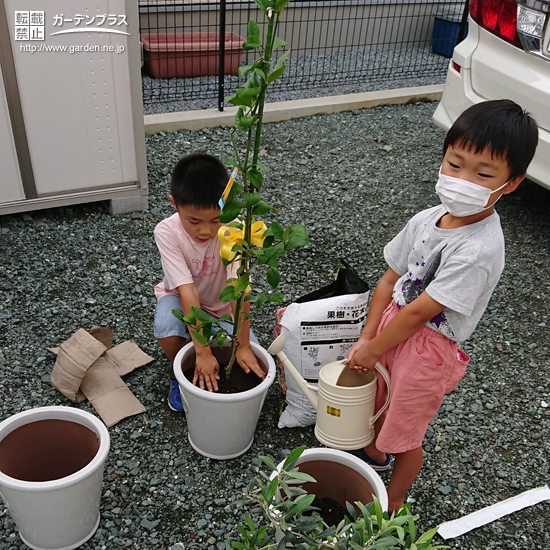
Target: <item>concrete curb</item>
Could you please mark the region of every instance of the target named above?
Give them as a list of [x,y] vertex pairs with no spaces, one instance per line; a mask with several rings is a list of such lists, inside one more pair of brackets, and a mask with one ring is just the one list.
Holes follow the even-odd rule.
[[[276,122],[309,116],[369,108],[384,105],[407,104],[421,102],[440,101],[444,85],[428,86],[352,94],[273,103],[268,103],[265,108],[264,117],[264,122]],[[220,113],[217,109],[188,111],[150,115],[144,115],[145,133],[151,135],[162,131],[166,133],[181,130],[189,130],[193,131],[222,126],[232,126],[237,108],[231,107]]]

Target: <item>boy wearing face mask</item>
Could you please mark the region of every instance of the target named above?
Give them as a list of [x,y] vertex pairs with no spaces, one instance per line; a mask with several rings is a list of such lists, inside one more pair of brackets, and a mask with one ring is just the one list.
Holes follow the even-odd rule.
[[[442,204],[423,211],[413,217],[404,228],[384,249],[384,256],[389,266],[373,293],[365,326],[360,338],[346,357],[351,368],[367,374],[378,360],[390,371],[393,394],[389,408],[376,424],[376,439],[365,448],[351,452],[379,471],[390,468],[390,453],[396,456],[388,488],[389,511],[398,510],[404,503],[405,494],[419,473],[423,460],[422,440],[429,423],[438,410],[445,394],[453,390],[464,374],[469,358],[457,345],[472,334],[487,305],[504,267],[504,240],[499,218],[493,206],[501,196],[513,192],[525,177],[526,170],[534,155],[538,139],[538,130],[535,121],[511,100],[496,100],[473,105],[459,117],[447,133],[443,148],[444,156],[436,189]],[[379,376],[376,409],[385,402],[386,391],[383,379]]]

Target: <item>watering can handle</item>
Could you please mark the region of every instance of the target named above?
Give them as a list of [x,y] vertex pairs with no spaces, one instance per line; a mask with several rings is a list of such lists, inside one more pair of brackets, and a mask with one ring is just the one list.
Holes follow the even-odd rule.
[[387,408],[389,405],[391,397],[391,390],[390,377],[389,373],[385,367],[379,362],[375,363],[375,368],[382,376],[386,384],[387,392],[387,396],[386,400],[384,404],[380,409],[373,417],[371,420],[371,427],[380,416]]

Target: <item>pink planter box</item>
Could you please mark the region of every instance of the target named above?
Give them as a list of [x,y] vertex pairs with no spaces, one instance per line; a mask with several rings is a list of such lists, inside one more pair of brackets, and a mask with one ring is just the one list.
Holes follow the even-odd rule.
[[[157,33],[141,34],[141,42],[143,43],[145,68],[152,78],[186,78],[204,76],[218,76],[219,42],[219,32],[185,32],[183,33]],[[237,74],[243,55],[242,43],[245,39],[233,33],[225,33],[225,60],[224,75]]]

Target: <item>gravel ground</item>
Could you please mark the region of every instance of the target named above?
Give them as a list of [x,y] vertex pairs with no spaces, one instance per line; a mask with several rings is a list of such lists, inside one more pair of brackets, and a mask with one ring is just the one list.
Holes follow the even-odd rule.
[[[373,46],[324,55],[309,55],[292,58],[288,61],[286,73],[270,88],[269,101],[274,102],[410,87],[424,86],[444,83],[450,59],[433,53],[429,47],[404,48]],[[190,79],[152,79],[144,72],[142,83],[145,114],[155,114],[167,112],[217,108],[218,77],[201,77]],[[237,76],[226,76],[224,80],[225,97],[231,95],[239,84]]]
[[[146,407],[148,413],[124,420],[110,429],[111,448],[106,467],[99,528],[85,550],[119,548],[160,549],[182,543],[186,549],[222,549],[243,513],[232,505],[257,470],[257,454],[268,454],[278,462],[296,445],[318,446],[311,428],[278,430],[277,422],[281,396],[276,384],[270,389],[251,450],[240,458],[223,462],[208,460],[189,449],[184,416],[168,410],[166,399],[169,364],[162,356],[152,334],[154,304],[153,287],[161,277],[161,266],[152,235],[154,226],[172,211],[167,199],[170,167],[185,153],[200,150],[223,156],[231,152],[227,128],[151,136],[146,139],[151,192],[149,211],[112,218],[99,204],[0,217],[0,268],[0,420],[27,408],[49,405],[72,405],[48,383],[55,359],[43,348],[59,344],[80,327],[112,326],[116,343],[132,338],[157,361],[125,377],[128,385]],[[410,492],[422,531],[549,481],[550,382],[548,377],[550,308],[549,297],[550,193],[527,181],[498,204],[507,243],[507,267],[489,307],[473,337],[463,345],[473,358],[467,374],[455,392],[446,397],[425,438],[425,466]],[[265,126],[265,162],[273,169],[266,183],[266,195],[279,209],[282,223],[304,222],[311,233],[311,243],[282,263],[283,289],[288,301],[329,282],[340,257],[348,260],[373,287],[385,268],[381,249],[415,211],[438,203],[434,190],[444,134],[430,120],[436,104],[417,104],[326,115]],[[550,532],[546,529],[548,502],[522,511],[449,542],[451,549],[550,549]],[[9,513],[0,505],[0,549],[24,549]],[[275,316],[273,307],[260,312],[252,323],[262,344],[269,345]],[[88,402],[78,406],[93,413]]]

